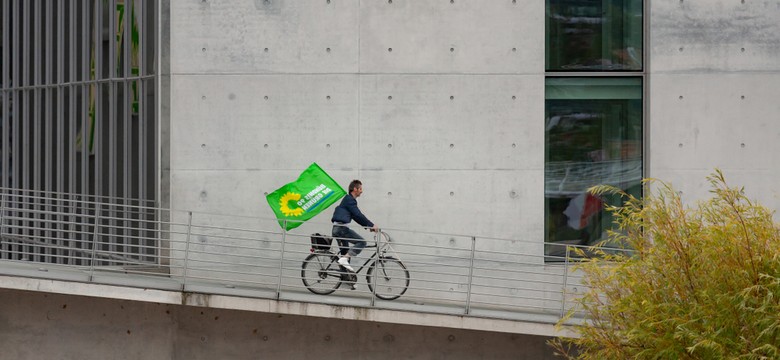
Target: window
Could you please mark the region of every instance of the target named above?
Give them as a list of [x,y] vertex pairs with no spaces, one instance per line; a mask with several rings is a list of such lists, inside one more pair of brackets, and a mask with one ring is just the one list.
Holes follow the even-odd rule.
[[599,184],[613,185],[637,197],[641,197],[643,170],[643,54],[643,0],[546,0],[546,46],[545,163],[545,251],[548,261],[560,261],[566,257],[566,245],[593,245],[607,238],[607,231],[613,228],[613,219],[603,208],[608,204],[619,205],[622,200],[619,196],[593,196],[587,192],[588,188]]
[[[545,180],[546,242],[573,245],[589,245],[606,238],[606,232],[612,224],[612,219],[604,210],[605,203],[619,204],[620,197],[596,197],[587,193],[589,187],[601,184],[613,185],[637,197],[641,196],[643,126],[642,121],[642,79],[638,77],[621,78],[547,78],[546,83],[545,162]],[[550,247],[548,255],[555,250],[560,247]]]
[[643,21],[642,16],[643,1],[639,0],[547,0],[546,34],[547,38],[546,67],[547,71],[637,71],[642,70]]

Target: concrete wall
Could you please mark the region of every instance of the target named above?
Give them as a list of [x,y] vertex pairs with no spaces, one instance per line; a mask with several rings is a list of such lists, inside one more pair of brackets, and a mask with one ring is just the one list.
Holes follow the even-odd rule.
[[314,357],[323,359],[553,359],[552,351],[544,342],[549,338],[526,335],[391,324],[363,321],[326,319],[313,317],[262,313],[75,296],[3,289],[0,295],[0,359],[116,359],[298,359]]
[[649,84],[649,175],[672,182],[688,201],[708,197],[709,188],[705,178],[716,167],[721,168],[732,185],[744,186],[749,195],[772,209],[780,209],[780,187],[776,184],[780,174],[780,104],[777,100],[780,93],[780,3],[776,1],[753,0],[735,1],[716,0],[700,1],[665,0],[651,2]]
[[[360,200],[362,210],[382,227],[543,241],[544,118],[544,2],[407,0],[383,1],[191,0],[171,2],[170,55],[171,87],[170,149],[171,207],[270,218],[274,217],[263,196],[293,179],[312,162],[317,162],[345,187],[354,177],[363,180],[365,193]],[[314,221],[311,231],[329,232],[330,209]]]
[[[317,162],[345,186],[354,177],[365,181],[361,208],[381,227],[516,239],[542,243],[544,218],[544,2],[407,0],[386,1],[192,0],[172,2],[170,10],[170,183],[171,207],[269,218],[273,216],[263,196],[295,178],[310,162]],[[649,25],[647,50],[646,175],[669,181],[690,201],[708,197],[706,177],[718,166],[732,184],[745,186],[749,194],[772,209],[780,209],[780,193],[774,183],[780,174],[780,101],[780,3],[773,0],[724,0],[698,1],[664,0],[647,3]],[[326,211],[301,233],[328,232],[330,211]],[[541,254],[541,246],[528,245],[512,251]],[[410,242],[435,243],[441,240],[423,234]]]

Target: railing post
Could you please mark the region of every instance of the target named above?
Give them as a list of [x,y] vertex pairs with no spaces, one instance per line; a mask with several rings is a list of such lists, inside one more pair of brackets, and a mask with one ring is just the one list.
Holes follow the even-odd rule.
[[0,195],[0,243],[2,243],[3,239],[2,240],[2,235],[4,232],[4,225],[5,203],[5,192],[3,189],[3,191]]
[[565,314],[566,292],[568,279],[569,265],[569,251],[570,253],[569,245],[566,245],[565,252],[565,258],[562,293],[561,306],[560,318],[563,318]]
[[185,254],[184,263],[183,276],[181,290],[184,291],[186,287],[187,277],[188,264],[189,252],[190,239],[191,235],[192,213],[191,210],[188,214],[188,219],[186,239],[185,246]]
[[472,236],[471,241],[471,251],[470,260],[469,273],[467,291],[467,302],[465,311],[466,315],[470,313],[470,305],[472,285],[473,277],[473,273],[475,253],[475,246],[476,238]]
[[287,222],[286,218],[283,222],[283,227],[282,240],[280,252],[279,270],[279,274],[277,288],[276,297],[279,301],[281,294],[282,274],[283,270],[283,266],[285,246],[287,229],[286,230]]
[[375,243],[377,247],[377,258],[372,265],[374,265],[374,268],[372,274],[373,279],[372,280],[374,286],[372,288],[372,295],[370,304],[371,308],[375,306],[376,293],[378,286],[377,279],[378,267],[380,259],[381,254],[380,253],[381,229],[377,229],[375,233]]
[[90,265],[90,269],[89,282],[93,282],[94,273],[97,243],[98,234],[100,217],[101,205],[97,202],[95,202],[95,215],[93,236],[92,243],[92,248]]

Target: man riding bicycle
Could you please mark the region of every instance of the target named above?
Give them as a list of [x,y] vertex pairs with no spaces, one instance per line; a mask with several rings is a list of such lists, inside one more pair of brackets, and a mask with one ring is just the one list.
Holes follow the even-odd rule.
[[358,180],[353,180],[349,186],[349,194],[344,197],[341,202],[335,209],[332,219],[333,225],[332,236],[344,244],[340,244],[340,256],[338,263],[348,270],[354,272],[350,264],[350,258],[358,255],[366,245],[365,239],[347,226],[352,220],[365,227],[370,227],[372,231],[377,231],[378,227],[364,216],[358,207],[356,199],[362,194],[362,183]]

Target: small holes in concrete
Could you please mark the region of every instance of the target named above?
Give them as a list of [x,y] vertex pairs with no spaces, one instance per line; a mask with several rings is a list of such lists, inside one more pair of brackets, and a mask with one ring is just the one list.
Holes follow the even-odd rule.
[[741,48],[741,52],[745,52],[745,48]]
[[264,96],[264,100],[268,100],[270,98],[268,96]]
[[326,52],[330,53],[331,52],[331,48],[326,48]]
[[516,100],[516,96],[513,95],[512,98],[512,100]]
[[680,142],[678,145],[679,148],[682,148],[683,146],[682,142],[681,144]]
[[265,53],[269,52],[269,48],[264,48],[264,52],[267,52]]
[[740,146],[741,148],[745,148],[746,144],[745,143],[741,143]]
[[394,98],[392,96],[388,96],[387,98],[388,100],[392,100]]
[[206,47],[202,48],[202,52],[206,52],[206,48],[204,48]]
[[678,50],[680,51],[678,52],[683,52],[684,48],[682,47],[681,46]]
[[268,148],[270,146],[268,144],[264,144],[263,146],[264,148]]
[[450,96],[450,100],[454,100],[454,96]]
[[518,50],[516,48],[512,48],[512,51],[515,52]]
[[744,100],[745,98],[744,94],[743,96],[742,94],[741,99]]
[[681,95],[677,98],[680,100],[683,100],[684,97]]
[[388,149],[389,148],[392,148],[394,146],[391,144],[387,144]]
[[449,194],[450,196],[454,196],[455,194],[455,193],[451,191]]
[[329,96],[330,95],[326,96],[326,100],[330,100],[332,98]]
[[202,100],[206,100],[206,96],[204,96],[206,95],[202,96]]
[[449,146],[451,149],[454,148],[454,144],[450,144]]
[[388,48],[388,52],[392,52],[394,50],[392,48]]
[[330,148],[331,146],[331,144],[326,144],[326,148]]

